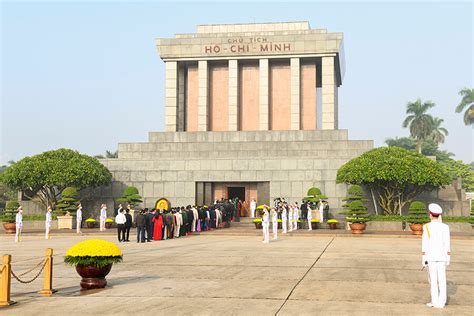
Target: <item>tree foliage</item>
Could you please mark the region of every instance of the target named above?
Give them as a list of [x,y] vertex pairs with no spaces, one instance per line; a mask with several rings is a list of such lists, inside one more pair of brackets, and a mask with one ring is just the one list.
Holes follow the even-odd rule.
[[342,207],[346,210],[340,213],[347,215],[346,220],[353,223],[363,223],[369,221],[369,215],[365,206],[363,202],[367,200],[364,197],[364,191],[362,187],[358,185],[351,185],[348,189],[348,196],[342,200],[347,202]]
[[[451,159],[454,154],[450,152],[444,150],[440,150],[437,143],[430,139],[426,139],[428,140],[423,141],[421,145],[422,154],[426,156],[435,156],[438,161],[443,161]],[[402,148],[407,150],[416,151],[416,140],[410,137],[397,137],[393,138],[389,138],[384,141],[390,147],[397,147]]]
[[400,213],[405,204],[410,202],[423,191],[431,191],[447,185],[451,183],[451,179],[445,169],[438,163],[414,152],[395,147],[380,147],[367,152],[358,157],[351,160],[345,164],[338,170],[337,177],[337,183],[359,184],[367,186],[375,192],[378,198],[378,203],[383,209],[385,214],[395,214]]
[[11,200],[12,201],[7,201],[4,213],[2,217],[3,217],[3,221],[7,222],[8,223],[14,223],[16,219],[16,216],[17,210],[20,205],[17,201]]
[[407,108],[406,112],[407,116],[404,121],[402,125],[404,128],[408,127],[411,135],[417,142],[417,149],[420,154],[421,152],[421,143],[425,140],[430,136],[432,130],[433,120],[432,116],[427,113],[429,109],[434,107],[435,105],[432,101],[422,102],[421,98],[414,102],[410,102],[407,104]]
[[410,205],[407,220],[409,223],[418,224],[423,224],[429,222],[429,217],[428,215],[426,206],[424,202],[420,201],[412,201]]
[[466,107],[466,109],[464,113],[464,121],[465,125],[474,125],[474,89],[464,88],[459,93],[459,94],[462,98],[460,102],[456,108],[456,112],[459,113],[463,111]]
[[95,158],[85,155],[83,155],[76,151],[68,149],[59,149],[45,152],[34,156],[24,158],[13,164],[4,171],[1,175],[1,181],[6,184],[9,188],[26,192],[31,192],[31,195],[25,194],[28,198],[38,197],[44,206],[48,206],[55,207],[60,193],[67,187],[74,187],[80,190],[87,187],[92,187],[109,184],[111,182],[112,176],[108,169]]
[[317,203],[322,199],[327,199],[327,196],[323,195],[320,189],[316,187],[311,187],[307,192],[307,196],[302,200],[305,202]]
[[133,207],[137,206],[138,204],[143,202],[142,198],[139,194],[139,192],[137,188],[132,186],[128,186],[130,187],[125,188],[122,197],[118,198],[117,201],[119,203],[124,203],[129,204]]

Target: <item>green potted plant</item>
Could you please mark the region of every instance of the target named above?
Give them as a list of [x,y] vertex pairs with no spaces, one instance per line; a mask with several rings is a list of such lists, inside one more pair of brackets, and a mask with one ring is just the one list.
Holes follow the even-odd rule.
[[258,229],[262,229],[262,219],[260,218],[256,218],[251,221],[255,224],[255,228]]
[[105,278],[111,270],[113,264],[122,261],[123,255],[120,249],[114,243],[103,240],[88,240],[77,243],[67,250],[64,260],[66,264],[74,265],[78,274],[82,277],[80,284],[81,288],[86,289],[103,288],[107,285],[107,281]]
[[73,217],[76,213],[77,207],[80,202],[77,198],[78,198],[78,192],[76,188],[72,187],[66,187],[61,194],[61,199],[57,202],[56,208],[54,212],[57,216],[58,220],[58,229],[72,229],[74,222],[74,217]]
[[127,204],[131,205],[132,208],[137,206],[144,201],[143,200],[142,198],[139,194],[139,192],[137,188],[132,186],[128,186],[123,192],[122,197],[121,197],[116,200],[118,203]]
[[15,225],[16,218],[16,214],[17,210],[20,205],[17,201],[7,201],[4,213],[2,217],[3,225],[6,234],[14,234],[16,231],[16,223]]
[[112,226],[114,222],[115,221],[111,218],[107,218],[105,224],[106,229],[108,229],[112,228]]
[[89,218],[85,220],[85,221],[87,228],[91,228],[90,229],[95,227],[96,221],[96,220],[92,218]]
[[319,220],[317,219],[311,219],[311,225],[312,229],[317,229],[318,227]]
[[327,223],[329,226],[329,228],[333,230],[337,228],[337,224],[340,223],[335,219],[329,219],[327,222]]
[[430,221],[427,211],[426,204],[421,201],[413,201],[410,205],[408,214],[407,221],[413,234],[421,236],[423,232],[423,224],[424,224]]
[[353,234],[362,234],[366,228],[366,222],[371,221],[368,212],[367,214],[367,209],[361,200],[353,200],[346,206],[349,210],[340,213],[346,215],[346,221],[350,223],[349,225]]

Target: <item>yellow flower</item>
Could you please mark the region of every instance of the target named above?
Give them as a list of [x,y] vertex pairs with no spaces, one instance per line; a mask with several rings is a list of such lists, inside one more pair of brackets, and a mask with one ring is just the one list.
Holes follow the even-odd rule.
[[89,256],[92,257],[112,257],[123,256],[122,252],[117,246],[117,245],[109,241],[92,239],[77,243],[67,250],[66,256],[77,257]]

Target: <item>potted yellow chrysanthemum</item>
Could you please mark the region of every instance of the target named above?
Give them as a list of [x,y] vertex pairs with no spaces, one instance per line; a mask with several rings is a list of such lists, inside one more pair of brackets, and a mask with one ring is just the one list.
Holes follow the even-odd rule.
[[107,282],[105,278],[111,270],[113,264],[122,261],[123,255],[120,249],[114,243],[103,240],[85,240],[87,241],[80,242],[71,247],[66,253],[64,260],[65,263],[76,266],[76,270],[82,278],[80,285],[84,289],[104,288],[107,284]]

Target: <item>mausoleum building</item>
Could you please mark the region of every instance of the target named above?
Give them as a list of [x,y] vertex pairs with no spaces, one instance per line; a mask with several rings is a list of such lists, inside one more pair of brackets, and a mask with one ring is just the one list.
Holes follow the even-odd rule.
[[346,184],[336,184],[336,174],[339,167],[349,160],[374,147],[371,140],[349,140],[347,130],[340,130],[338,124],[338,89],[343,83],[345,67],[344,59],[343,34],[329,32],[324,29],[311,29],[308,22],[230,24],[222,25],[199,25],[196,33],[178,34],[174,37],[157,39],[156,44],[161,58],[165,64],[165,132],[150,132],[148,143],[121,143],[118,147],[118,159],[101,160],[113,174],[114,182],[110,187],[102,188],[100,195],[114,199],[120,195],[124,187],[130,185],[136,186],[144,198],[144,206],[153,207],[156,200],[163,197],[169,199],[172,205],[202,204],[209,203],[215,199],[237,197],[249,201],[254,197],[259,203],[267,203],[277,197],[284,197],[292,202],[301,201],[309,187],[317,186],[328,196],[331,207],[337,209],[346,195]]

